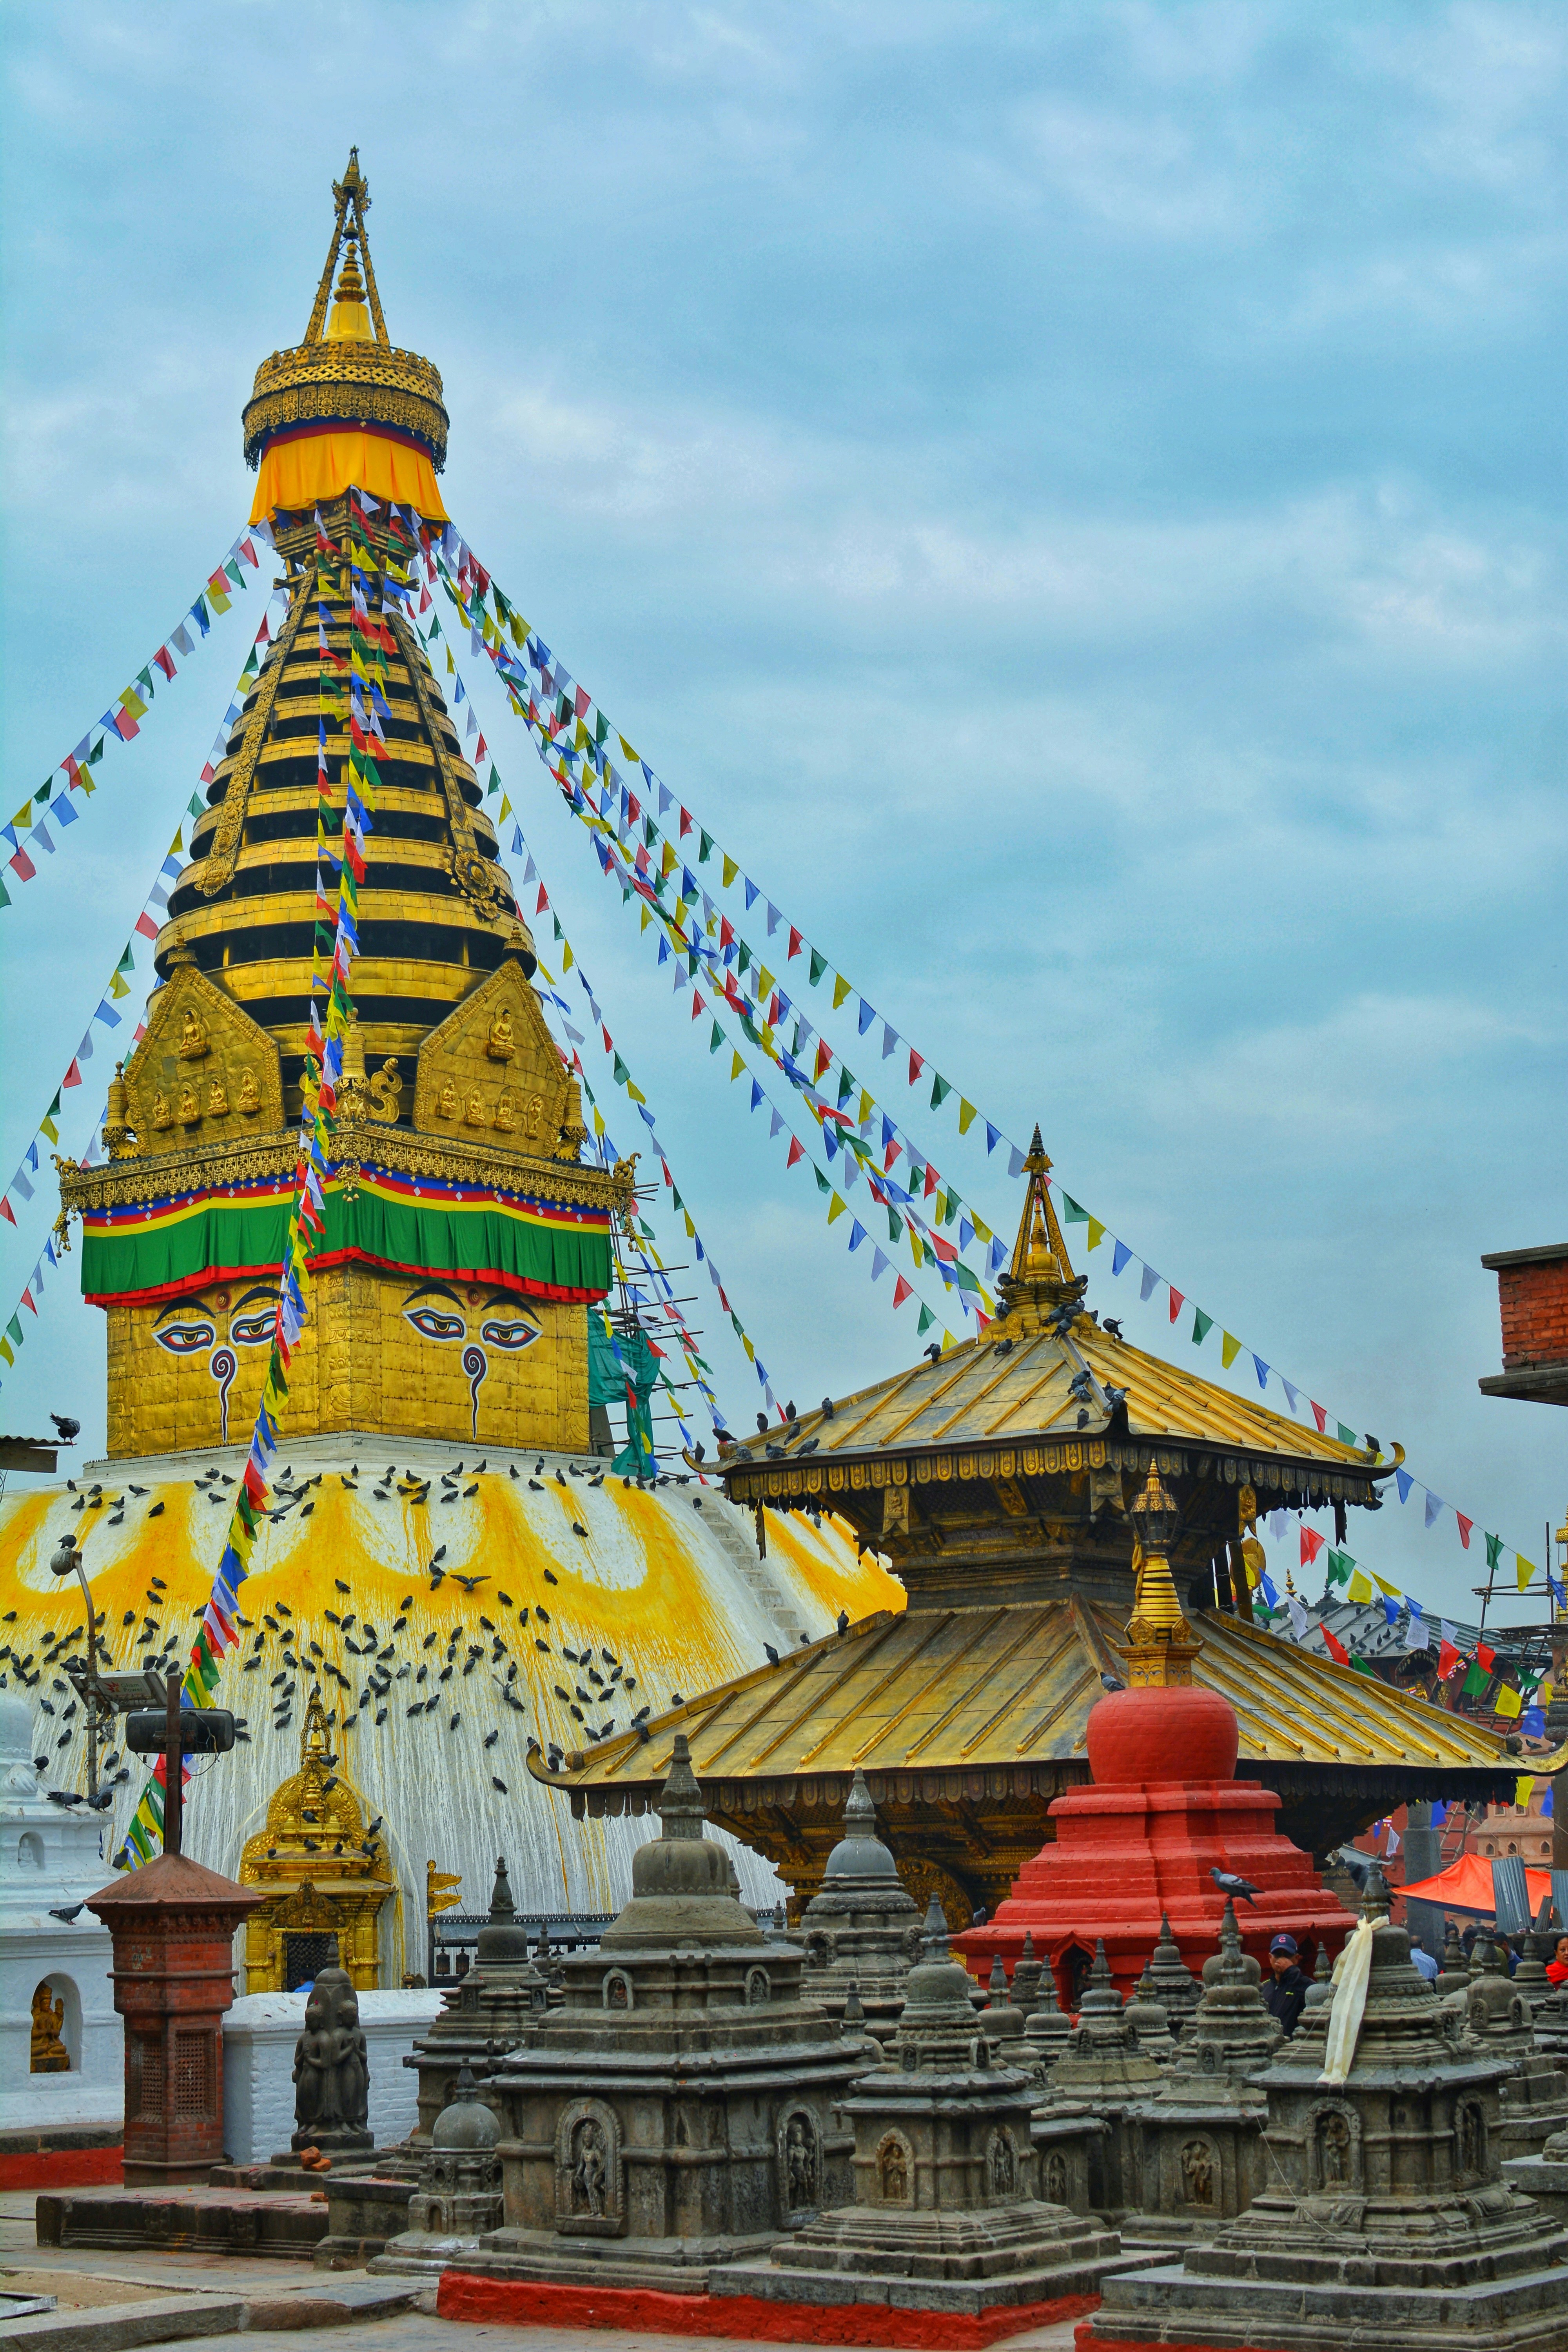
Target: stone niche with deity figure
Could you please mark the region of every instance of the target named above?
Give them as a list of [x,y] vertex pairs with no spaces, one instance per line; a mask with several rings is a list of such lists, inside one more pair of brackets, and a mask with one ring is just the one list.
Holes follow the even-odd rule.
[[260,1136],[274,1137],[285,1127],[281,1056],[274,1040],[211,979],[176,949],[168,982],[151,1000],[145,1034],[124,1066],[125,1124],[135,1140],[130,1151],[110,1139],[116,1158],[178,1151],[195,1145],[246,1147]]

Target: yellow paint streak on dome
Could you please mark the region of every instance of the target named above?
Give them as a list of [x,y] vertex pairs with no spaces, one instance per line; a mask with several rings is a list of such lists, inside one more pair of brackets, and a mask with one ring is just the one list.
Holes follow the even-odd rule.
[[[769,1554],[787,1561],[794,1575],[833,1620],[844,1609],[853,1622],[879,1610],[901,1611],[906,1603],[905,1589],[869,1551],[854,1559],[854,1530],[845,1521],[825,1516],[823,1533],[800,1521],[797,1515],[769,1512],[765,1515]],[[837,1561],[826,1548],[830,1530],[845,1549]]]

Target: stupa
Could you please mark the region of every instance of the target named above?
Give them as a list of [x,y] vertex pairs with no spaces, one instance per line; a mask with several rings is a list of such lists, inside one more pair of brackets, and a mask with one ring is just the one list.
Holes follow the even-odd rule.
[[437,2274],[477,2250],[479,2236],[500,2226],[503,2218],[500,2166],[497,2149],[500,2135],[500,2118],[483,2098],[469,2067],[464,2063],[453,2082],[451,2099],[438,2115],[420,2156],[417,2184],[409,2200],[406,2231],[391,2239],[366,2267],[379,2273]]
[[[1519,1770],[1502,1736],[1320,1657],[1255,1625],[1243,1550],[1272,1508],[1375,1508],[1400,1456],[1317,1432],[1132,1347],[1086,1306],[1087,1277],[1074,1274],[1046,1179],[1050,1164],[1036,1132],[1018,1234],[996,1323],[976,1337],[724,1454],[724,1485],[736,1502],[802,1517],[828,1507],[894,1569],[908,1597],[901,1612],[879,1609],[835,1637],[653,1714],[640,1734],[573,1748],[557,1780],[590,1820],[637,1812],[656,1790],[678,1730],[688,1736],[717,1822],[769,1857],[805,1901],[818,1886],[856,1769],[863,1770],[884,1837],[916,1902],[936,1895],[957,1930],[982,1901],[994,1914],[1058,1823],[1050,1808],[1090,1779],[1086,1725],[1107,1676],[1123,1677],[1119,1647],[1135,1587],[1130,1514],[1153,1469],[1174,1504],[1173,1564],[1203,1632],[1194,1679],[1233,1708],[1245,1787],[1261,1780],[1247,1838],[1282,1832],[1307,1854],[1321,1854],[1407,1798],[1510,1793]],[[1188,1961],[1215,1948],[1219,1905],[1171,1906],[1172,1924]],[[1137,1951],[1114,1941],[1117,1978],[1130,1984],[1150,1951],[1160,1910],[1157,1877],[1144,1877]],[[1204,1769],[1229,1774],[1222,1748]]]
[[858,1993],[865,2029],[885,2042],[892,2038],[903,2003],[907,1973],[921,1953],[922,1932],[920,1912],[900,1880],[892,1854],[875,1834],[876,1813],[862,1773],[856,1771],[844,1811],[844,1837],[830,1853],[820,1887],[805,1910],[798,1931],[807,1958],[802,1990],[832,2014],[841,2018],[850,1988]]
[[[235,1876],[247,1839],[266,1913],[247,1958],[248,1990],[282,1989],[291,1940],[336,1934],[360,1991],[427,1974],[426,1866],[463,1875],[481,1908],[497,1850],[500,1803],[518,1902],[599,1916],[614,1910],[641,1823],[593,1823],[567,1843],[526,1766],[699,1689],[902,1596],[838,1528],[768,1513],[763,1559],[754,1518],[685,1472],[625,1486],[591,1450],[624,1385],[603,1330],[634,1168],[585,1140],[582,1089],[508,872],[496,829],[503,786],[443,636],[423,642],[451,583],[477,594],[481,567],[448,520],[440,487],[449,430],[438,369],[390,337],[367,233],[370,190],[354,157],[333,188],[331,236],[314,302],[258,369],[241,446],[258,471],[252,525],[200,606],[214,657],[246,667],[193,823],[153,899],[155,989],[142,1035],[112,1084],[104,1164],[60,1171],[84,1292],[105,1319],[108,1454],[61,1478],[0,1496],[0,1609],[16,1689],[69,1634],[47,1563],[66,1529],[80,1536],[97,1612],[121,1668],[187,1656],[248,1448],[278,1301],[319,946],[318,882],[333,903],[349,761],[373,759],[380,778],[358,890],[358,940],[338,1123],[278,1455],[213,1703],[235,1708],[247,1738],[192,1787],[190,1857]],[[362,1822],[265,1822],[263,1806],[300,1770],[300,1727],[314,1693]],[[49,1732],[56,1783],[87,1794],[81,1715]],[[102,1816],[106,1862],[121,1853],[143,1776],[136,1772]],[[767,1865],[742,1855],[747,1901],[772,1904],[780,1890]]]
[[429,2145],[437,2121],[453,2097],[463,2068],[482,2071],[492,2058],[517,2045],[525,2026],[549,2005],[549,1979],[531,1958],[526,1928],[519,1927],[505,1859],[498,1858],[488,1925],[479,1931],[474,1967],[445,1990],[445,2009],[404,2063],[418,2075],[418,2121],[411,2142],[416,2148]]
[[537,2315],[541,2287],[702,2294],[714,2264],[763,2253],[786,2226],[850,2197],[850,2139],[836,2110],[878,2048],[868,2037],[841,2035],[837,2021],[803,1996],[800,1948],[766,1938],[731,1892],[729,1857],[704,1835],[705,1806],[682,1741],[658,1801],[664,1833],[633,1856],[633,1895],[595,1950],[564,1959],[564,2005],[530,2020],[519,2044],[489,2072],[486,2095],[500,2115],[506,2221],[463,2266],[468,2283],[442,2282],[442,2315],[518,2320]]
[[944,2313],[983,2322],[1007,2311],[1013,2330],[1076,2316],[1090,2308],[1105,2274],[1122,2258],[1116,2233],[1038,2197],[1037,2157],[1030,2142],[1031,2077],[1016,2066],[999,2062],[973,2011],[968,1973],[951,1955],[941,1916],[922,1957],[906,1979],[906,2001],[885,2063],[858,2081],[839,2106],[855,2128],[855,2202],[820,2214],[773,2247],[770,2261],[727,2263],[710,2275],[710,2295],[810,2307],[810,2336],[837,2342],[919,2340],[865,2326],[888,2314]]
[[1480,1972],[1471,1980],[1464,2010],[1466,2040],[1484,2054],[1509,2060],[1510,2071],[1500,2088],[1499,2148],[1502,2160],[1539,2156],[1548,2140],[1568,2130],[1568,2072],[1560,2054],[1538,2046],[1530,2004],[1508,1972],[1505,1948],[1491,1937],[1478,1938],[1477,1949],[1482,1956]]
[[1121,2234],[1128,2244],[1179,2247],[1211,2235],[1217,2225],[1244,2210],[1263,2186],[1267,2168],[1262,2138],[1268,2104],[1256,2079],[1275,2059],[1283,2038],[1244,1961],[1233,1908],[1227,1902],[1217,1970],[1203,1992],[1174,2065],[1156,2093],[1130,2118],[1139,2139],[1139,2210],[1126,2217]]
[[1111,1976],[1103,1944],[1100,1942],[1071,2039],[1050,2066],[1044,2096],[1033,2112],[1031,2128],[1048,2196],[1118,2223],[1140,2203],[1140,2138],[1133,2118],[1142,2104],[1154,2095],[1164,2078],[1162,2064],[1142,2049]]
[[959,1940],[979,1973],[997,1956],[1016,1965],[1026,1931],[1053,1960],[1089,1938],[1103,1948],[1117,1986],[1131,1990],[1159,1940],[1172,1936],[1185,1953],[1214,1955],[1226,1899],[1214,1873],[1239,1874],[1259,1891],[1245,1933],[1262,1953],[1275,1932],[1336,1947],[1352,1924],[1342,1905],[1321,1889],[1309,1858],[1273,1827],[1279,1801],[1255,1780],[1237,1780],[1237,1716],[1228,1698],[1192,1680],[1200,1644],[1177,1600],[1168,1560],[1178,1513],[1152,1465],[1131,1509],[1139,1580],[1124,1655],[1128,1684],[1105,1694],[1089,1713],[1085,1736],[1094,1786],[1057,1799],[1050,1809],[1056,1835],[1026,1867],[994,1918]]
[[1369,1878],[1361,1926],[1331,2003],[1309,2012],[1257,2083],[1268,2100],[1268,2178],[1246,2210],[1185,2252],[1182,2263],[1107,2280],[1100,2309],[1079,2333],[1079,2347],[1184,2344],[1265,2352],[1331,2352],[1375,2343],[1411,2351],[1559,2352],[1568,2336],[1568,2238],[1548,2213],[1504,2186],[1498,2172],[1499,2089],[1507,2062],[1457,2046],[1443,2028],[1433,1987],[1410,1966],[1408,1934],[1389,1923],[1387,1887],[1377,1871]]

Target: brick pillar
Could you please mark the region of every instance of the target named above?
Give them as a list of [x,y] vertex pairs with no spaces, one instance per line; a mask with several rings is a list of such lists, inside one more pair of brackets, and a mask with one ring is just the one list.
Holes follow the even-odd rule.
[[114,2005],[125,2021],[124,2180],[128,2186],[154,2187],[205,2180],[208,2168],[223,2158],[221,2019],[234,1999],[232,1945],[236,1927],[266,1894],[235,1884],[179,1853],[162,1856],[88,1898],[88,1906],[110,1931],[113,1946]]

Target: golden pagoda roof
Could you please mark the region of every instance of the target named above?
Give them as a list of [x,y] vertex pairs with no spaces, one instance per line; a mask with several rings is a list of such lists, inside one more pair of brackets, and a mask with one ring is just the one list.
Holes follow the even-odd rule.
[[[1076,1596],[1031,1604],[879,1612],[798,1654],[721,1685],[631,1733],[570,1754],[553,1777],[533,1758],[534,1778],[578,1792],[608,1792],[659,1784],[679,1732],[689,1738],[693,1769],[703,1782],[837,1774],[995,1774],[1037,1759],[1086,1760],[1085,1723],[1107,1675],[1123,1675],[1121,1612]],[[1414,1774],[1554,1770],[1568,1756],[1515,1758],[1501,1734],[1397,1692],[1375,1678],[1329,1662],[1227,1614],[1205,1613],[1193,1681],[1229,1699],[1238,1717],[1242,1778],[1268,1766],[1405,1767]]]
[[1397,1446],[1392,1460],[1315,1431],[1131,1344],[1099,1322],[1082,1305],[1087,1278],[1074,1276],[1044,1176],[1050,1167],[1037,1129],[1026,1164],[1029,1181],[1010,1271],[1001,1278],[1002,1313],[985,1333],[930,1358],[723,1454],[728,1490],[739,1500],[836,1490],[863,1481],[869,1457],[928,1454],[939,1476],[1004,1475],[1111,1463],[1143,1471],[1152,1455],[1165,1471],[1184,1467],[1187,1449],[1233,1456],[1237,1475],[1275,1489],[1284,1486],[1334,1500],[1368,1501],[1404,1455]]

